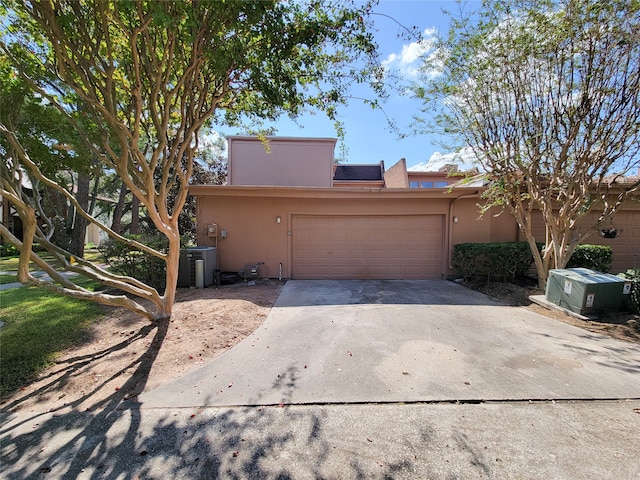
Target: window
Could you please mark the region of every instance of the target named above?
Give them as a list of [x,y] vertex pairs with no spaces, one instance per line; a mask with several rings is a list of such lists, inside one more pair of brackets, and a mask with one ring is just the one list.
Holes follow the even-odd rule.
[[425,181],[421,182],[421,188],[433,188],[433,182],[431,181]]
[[444,188],[448,186],[448,185],[447,181],[436,181],[435,184],[436,188]]
[[419,186],[419,182],[415,181],[410,181],[409,183],[409,187],[412,188],[418,188]]

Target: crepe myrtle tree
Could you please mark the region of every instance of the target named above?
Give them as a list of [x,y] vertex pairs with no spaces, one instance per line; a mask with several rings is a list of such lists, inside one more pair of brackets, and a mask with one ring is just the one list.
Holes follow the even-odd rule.
[[[169,240],[166,253],[124,237],[88,214],[70,192],[45,173],[22,133],[0,123],[3,163],[0,194],[16,208],[24,226],[21,240],[1,224],[0,234],[20,249],[19,281],[109,305],[123,306],[152,320],[170,317],[174,302],[180,251],[179,217],[186,201],[201,129],[211,123],[218,125],[250,125],[259,131],[260,121],[286,114],[296,117],[306,109],[319,109],[334,118],[339,105],[345,103],[352,83],[370,83],[372,96],[383,93],[383,78],[370,28],[371,4],[328,0],[288,1],[265,0],[236,2],[198,1],[147,2],[143,1],[0,0],[0,51],[12,72],[42,104],[56,108],[73,130],[81,147],[90,153],[102,171],[116,173],[161,234]],[[96,224],[112,238],[166,261],[166,288],[162,293],[135,279],[114,274],[51,243],[41,205],[43,186],[64,196],[87,221]],[[61,274],[61,270],[76,272],[119,290],[122,294],[91,292]],[[30,261],[51,275],[52,283],[33,277],[28,270]],[[33,250],[36,242],[56,259],[50,263]]]
[[[636,0],[517,0],[511,1],[487,0],[477,13],[453,15],[449,34],[425,60],[422,81],[413,90],[435,114],[427,124],[454,135],[470,148],[490,180],[483,209],[501,205],[513,214],[533,253],[540,285],[544,287],[550,268],[564,268],[578,243],[596,230],[606,227],[623,202],[638,193],[637,171],[640,163],[640,2]],[[541,211],[546,231],[544,238],[536,238],[532,230],[533,209]],[[589,213],[594,214],[595,222],[586,221]],[[535,242],[544,242],[541,252]],[[637,176],[633,181],[624,176]]]
[[[100,177],[100,172],[92,167],[91,155],[77,143],[77,137],[63,115],[50,105],[42,103],[40,99],[30,94],[28,86],[18,78],[4,55],[0,52],[0,123],[20,136],[24,145],[39,162],[39,167],[44,174],[56,178],[56,182],[66,186],[67,190],[72,192],[84,209],[91,212],[95,204]],[[50,224],[56,226],[51,238],[58,245],[63,246],[75,255],[83,256],[86,229],[83,218],[75,214],[75,210],[56,191],[48,190],[42,205]],[[0,148],[6,153],[8,146],[4,137],[0,135]]]

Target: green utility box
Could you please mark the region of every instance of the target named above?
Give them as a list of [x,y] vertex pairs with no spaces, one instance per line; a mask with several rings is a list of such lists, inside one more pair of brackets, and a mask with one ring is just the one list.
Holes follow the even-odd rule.
[[583,315],[601,312],[605,310],[618,310],[624,308],[630,300],[631,288],[631,281],[609,274],[599,272],[584,268],[572,268],[568,269],[556,269],[550,270],[547,282],[545,296],[546,300],[570,311]]

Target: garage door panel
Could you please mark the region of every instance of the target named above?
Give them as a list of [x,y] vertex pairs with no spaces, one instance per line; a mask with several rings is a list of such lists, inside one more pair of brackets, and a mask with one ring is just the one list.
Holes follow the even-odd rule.
[[328,216],[294,215],[292,219],[292,278],[378,278],[382,279],[425,278],[440,278],[442,273],[443,221],[441,215],[373,216]]

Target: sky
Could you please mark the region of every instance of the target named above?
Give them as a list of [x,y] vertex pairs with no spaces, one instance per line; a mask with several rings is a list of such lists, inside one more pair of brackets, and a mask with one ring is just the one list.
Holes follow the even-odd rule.
[[[340,109],[340,118],[346,130],[345,143],[348,150],[343,161],[348,164],[372,164],[383,160],[387,169],[404,157],[410,170],[435,170],[449,160],[449,154],[454,154],[436,143],[443,138],[425,135],[409,135],[401,139],[389,127],[386,116],[393,119],[403,132],[411,133],[410,125],[415,115],[420,115],[422,103],[418,100],[396,94],[392,95],[383,106],[384,111],[375,110],[357,100]],[[382,0],[373,11],[381,15],[374,15],[376,30],[374,34],[380,50],[381,60],[389,67],[402,73],[404,78],[411,80],[416,78],[419,49],[418,45],[398,36],[401,27],[388,16],[405,26],[416,26],[423,34],[424,41],[428,42],[435,32],[448,33],[448,17],[442,12],[443,8],[451,10],[457,9],[456,1],[422,0]],[[306,115],[298,120],[302,127],[287,119],[282,119],[275,124],[278,136],[309,137],[336,137],[334,126],[321,112],[315,115]],[[472,1],[466,2],[473,8],[480,2]],[[336,148],[336,157],[340,159],[340,150]]]

